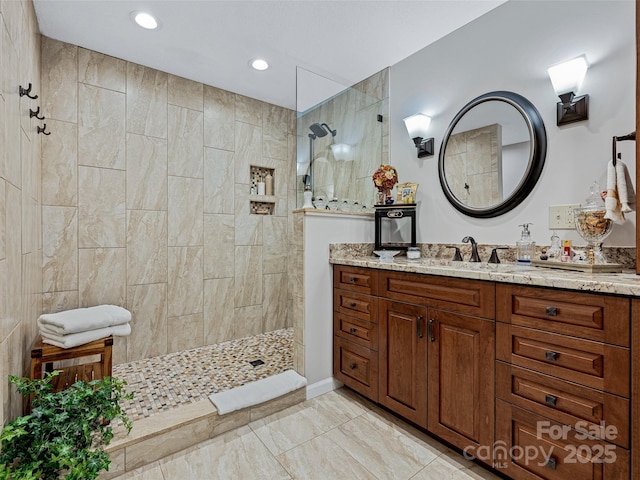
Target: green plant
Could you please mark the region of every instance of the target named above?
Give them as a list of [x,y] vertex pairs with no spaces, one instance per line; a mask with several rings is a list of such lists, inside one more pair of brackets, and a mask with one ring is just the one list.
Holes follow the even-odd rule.
[[124,390],[126,382],[110,377],[88,382],[79,381],[63,391],[52,392],[51,379],[61,372],[48,373],[43,379],[32,380],[10,375],[10,380],[23,396],[31,396],[32,410],[30,414],[18,418],[5,426],[0,435],[1,448],[0,457],[0,480],[56,480],[63,477],[69,480],[85,480],[97,478],[101,470],[108,470],[110,463],[109,454],[102,448],[109,444],[113,436],[111,421],[120,418],[129,433],[132,425],[119,403],[120,399],[131,399],[133,394],[126,394]]

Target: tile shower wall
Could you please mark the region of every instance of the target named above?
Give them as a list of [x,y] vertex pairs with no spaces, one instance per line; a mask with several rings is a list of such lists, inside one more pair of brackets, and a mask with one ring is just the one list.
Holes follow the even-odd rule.
[[[23,375],[30,357],[28,352],[36,333],[36,320],[40,312],[42,237],[40,230],[41,223],[40,152],[42,135],[36,134],[36,128],[43,123],[29,116],[29,109],[41,105],[42,94],[40,82],[40,37],[31,1],[13,1],[1,0],[0,5],[0,406],[0,427],[22,413],[22,398],[8,382],[8,374]],[[27,87],[31,81],[33,92],[41,97],[35,100],[19,96],[19,85]]]
[[[290,214],[288,195],[295,160],[295,112],[52,39],[42,38],[42,69],[43,95],[52,135],[43,140],[42,174],[43,184],[43,310],[47,312],[103,303],[122,305],[133,312],[132,335],[115,341],[114,363],[121,363],[289,327],[287,295],[287,224]],[[267,216],[249,214],[250,164],[275,169],[275,214]]]

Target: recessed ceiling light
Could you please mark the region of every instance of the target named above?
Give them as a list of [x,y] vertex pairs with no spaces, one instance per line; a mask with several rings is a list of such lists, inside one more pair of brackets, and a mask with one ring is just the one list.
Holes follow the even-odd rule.
[[155,17],[148,13],[144,12],[132,12],[132,17],[135,22],[140,26],[146,29],[155,29],[158,27],[159,23]]
[[251,65],[253,69],[260,70],[265,70],[269,68],[269,65],[265,60],[261,59],[255,59],[251,61]]

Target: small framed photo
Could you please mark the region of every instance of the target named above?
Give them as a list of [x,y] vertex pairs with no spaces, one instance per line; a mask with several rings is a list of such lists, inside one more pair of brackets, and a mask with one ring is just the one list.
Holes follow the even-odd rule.
[[397,184],[397,202],[405,204],[411,204],[415,203],[415,199],[418,186],[417,183],[406,182],[408,183]]

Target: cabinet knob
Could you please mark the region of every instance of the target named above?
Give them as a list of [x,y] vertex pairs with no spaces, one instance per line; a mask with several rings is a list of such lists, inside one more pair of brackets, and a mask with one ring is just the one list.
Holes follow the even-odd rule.
[[353,333],[352,334],[356,332],[356,328],[352,327],[349,328],[349,333]]
[[552,407],[556,407],[557,403],[557,397],[553,395],[549,394],[548,393],[545,397],[545,401],[546,405]]
[[356,279],[355,277],[350,277],[349,280],[350,283],[355,283]]
[[546,351],[545,354],[546,360],[553,361],[557,361],[558,357],[558,352],[550,351]]
[[355,370],[356,369],[356,365],[357,364],[353,363],[349,365],[349,369],[351,370]]
[[553,317],[557,316],[558,310],[557,312],[557,307],[549,306],[547,306],[545,310],[547,316]]
[[356,307],[356,302],[351,302],[350,301],[349,306],[352,308]]
[[554,458],[550,456],[546,461],[544,465],[544,466],[553,470],[556,470],[557,468],[557,460]]

